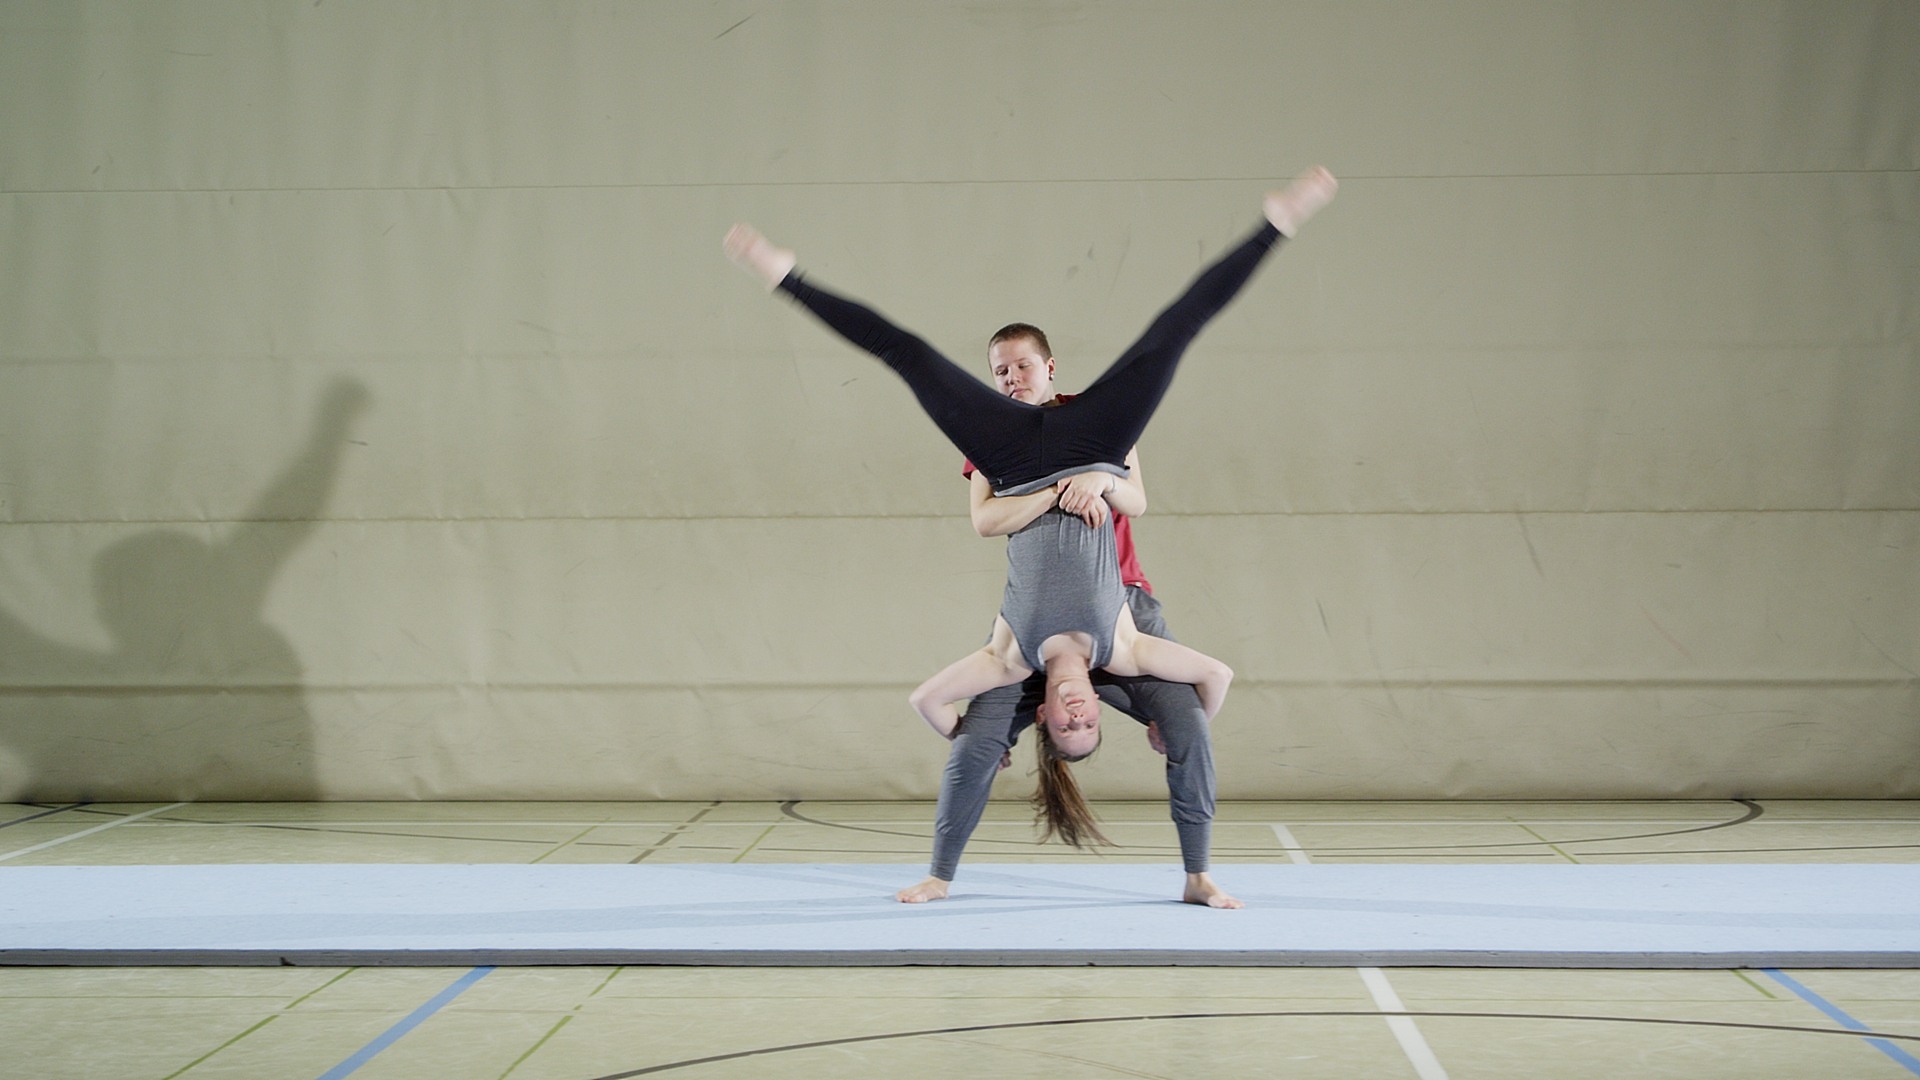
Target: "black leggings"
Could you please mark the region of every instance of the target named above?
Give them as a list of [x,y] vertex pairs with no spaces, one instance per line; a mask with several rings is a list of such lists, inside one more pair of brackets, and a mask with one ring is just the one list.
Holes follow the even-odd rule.
[[1237,294],[1281,235],[1265,222],[1254,234],[1204,271],[1091,386],[1065,403],[1045,408],[1004,397],[915,336],[895,326],[871,309],[818,288],[791,272],[778,286],[850,342],[881,359],[907,382],[929,417],[1001,494],[1022,494],[1099,463],[1120,469],[1170,385],[1177,363],[1194,336]]

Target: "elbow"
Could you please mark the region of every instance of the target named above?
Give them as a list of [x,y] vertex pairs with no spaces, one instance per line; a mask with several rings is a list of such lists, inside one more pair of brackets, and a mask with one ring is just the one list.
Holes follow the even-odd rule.
[[924,718],[931,719],[932,715],[931,710],[936,709],[941,703],[933,700],[935,695],[930,691],[930,684],[922,684],[909,695],[908,702],[917,714]]
[[1006,534],[1005,522],[994,516],[983,514],[977,514],[972,517],[973,526],[978,536],[982,538],[990,538]]

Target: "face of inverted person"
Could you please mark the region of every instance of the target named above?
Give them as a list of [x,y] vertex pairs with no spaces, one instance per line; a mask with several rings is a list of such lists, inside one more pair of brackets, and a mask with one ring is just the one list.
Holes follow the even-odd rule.
[[991,347],[989,353],[990,368],[996,389],[1004,395],[1029,404],[1043,404],[1053,398],[1054,360],[1041,353],[1036,342],[1030,338],[1020,337],[999,342]]
[[1048,687],[1046,699],[1040,709],[1039,721],[1046,727],[1054,747],[1069,758],[1077,758],[1093,751],[1099,744],[1100,703],[1090,682],[1083,678],[1068,678]]

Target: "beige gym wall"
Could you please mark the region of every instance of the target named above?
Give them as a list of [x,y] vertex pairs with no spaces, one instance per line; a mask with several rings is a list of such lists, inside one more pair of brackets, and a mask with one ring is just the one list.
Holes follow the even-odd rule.
[[[796,248],[818,279],[867,299],[968,363],[996,325],[1024,318],[1053,333],[1064,390],[1084,386],[1204,261],[1255,224],[1262,190],[1318,161],[1344,177],[1341,195],[1201,339],[1140,449],[1152,505],[1136,535],[1175,634],[1234,665],[1240,678],[1215,730],[1222,797],[1920,796],[1920,9],[1913,2],[1012,2],[27,2],[3,1],[0,28],[0,793],[7,799],[362,798],[883,798],[931,796],[946,749],[904,706],[910,687],[983,639],[999,600],[1003,544],[972,535],[957,458],[894,378],[723,261],[717,240],[739,218]],[[1157,759],[1117,715],[1104,753],[1082,773],[1098,797],[1163,797]],[[1024,758],[998,792],[1026,791]]]

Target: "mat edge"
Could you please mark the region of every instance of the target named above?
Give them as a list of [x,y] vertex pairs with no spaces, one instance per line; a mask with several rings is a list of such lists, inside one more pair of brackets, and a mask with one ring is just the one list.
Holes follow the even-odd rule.
[[928,966],[979,967],[1435,967],[1611,969],[1920,969],[1920,951],[1838,952],[1639,953],[1418,950],[1349,951],[1273,950],[817,950],[499,949],[434,950],[0,949],[0,967],[247,967],[270,966],[327,967],[390,966],[447,967],[502,966],[871,967]]

